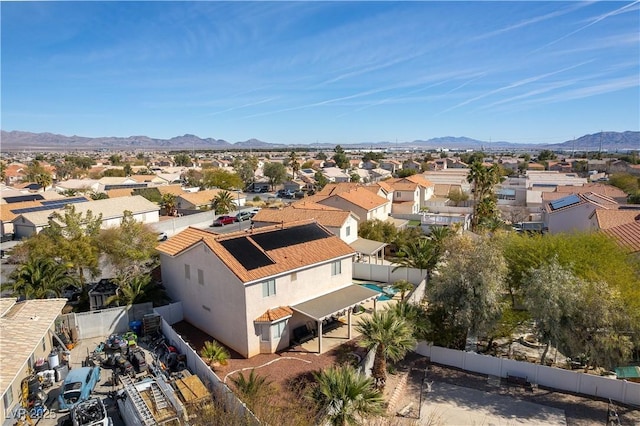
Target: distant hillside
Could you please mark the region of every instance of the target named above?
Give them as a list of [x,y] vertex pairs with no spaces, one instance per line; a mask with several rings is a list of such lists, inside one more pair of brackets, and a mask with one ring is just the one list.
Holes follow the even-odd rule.
[[[49,133],[35,133],[20,131],[1,131],[1,146],[4,151],[28,149],[41,150],[56,150],[60,151],[71,150],[126,149],[130,150],[143,149],[181,150],[206,149],[214,150],[235,149],[277,149],[299,147],[322,149],[333,149],[336,144],[289,145],[266,142],[256,139],[231,143],[221,139],[208,138],[204,139],[191,134],[187,134],[169,139],[157,139],[144,136],[114,137],[103,137],[93,138],[78,136],[67,136]],[[359,143],[355,144],[341,144],[344,148],[377,149],[391,148],[448,149],[500,150],[511,149],[549,149],[571,151],[597,151],[601,149],[610,152],[640,149],[640,131],[626,131],[624,132],[602,132],[557,144],[520,144],[503,141],[493,142],[482,141],[466,137],[447,136],[401,143],[385,141]]]

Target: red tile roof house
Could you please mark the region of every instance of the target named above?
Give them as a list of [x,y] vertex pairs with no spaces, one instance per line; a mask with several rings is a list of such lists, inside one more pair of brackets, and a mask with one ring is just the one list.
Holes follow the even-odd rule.
[[618,208],[618,204],[613,199],[599,194],[589,193],[583,194],[569,194],[563,197],[546,203],[542,208],[542,219],[548,232],[554,234],[590,230],[592,226],[591,221],[591,217],[595,210],[602,209],[614,210]]
[[[316,222],[306,221],[254,229],[249,232],[216,235],[200,229],[189,228],[159,245],[163,282],[172,298],[182,302],[185,320],[243,356],[248,358],[263,353],[274,353],[290,346],[299,336],[298,331],[312,325],[321,337],[324,321],[335,316],[347,315],[349,338],[352,324],[351,311],[355,306],[378,297],[380,293],[352,283],[352,264],[355,253],[351,247]],[[319,352],[322,352],[322,339],[319,339]]]

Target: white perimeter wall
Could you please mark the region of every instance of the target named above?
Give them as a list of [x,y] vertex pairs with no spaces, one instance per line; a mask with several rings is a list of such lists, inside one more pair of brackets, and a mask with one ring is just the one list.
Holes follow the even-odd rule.
[[355,262],[357,263],[353,263],[353,279],[390,283],[400,280],[406,280],[415,285],[418,285],[424,278],[426,274],[426,270],[422,270],[411,268],[400,267],[393,271],[396,265],[379,265],[368,263]]
[[635,383],[624,380],[620,380],[535,364],[450,349],[430,345],[424,342],[419,342],[415,352],[428,357],[433,362],[483,374],[498,376],[504,378],[510,375],[526,377],[529,382],[551,388],[603,398],[609,398],[619,402],[636,406],[640,405],[640,383]]

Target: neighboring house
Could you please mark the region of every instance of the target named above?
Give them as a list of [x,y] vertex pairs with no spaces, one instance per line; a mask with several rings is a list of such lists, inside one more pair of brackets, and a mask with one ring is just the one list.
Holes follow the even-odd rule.
[[555,190],[556,192],[565,194],[572,193],[589,193],[589,192],[605,196],[613,199],[620,204],[626,204],[627,200],[627,194],[623,191],[615,186],[598,183],[586,183],[581,186],[576,186],[558,185]]
[[387,199],[378,195],[371,191],[363,187],[357,187],[351,190],[337,193],[322,199],[319,197],[314,196],[313,201],[317,202],[321,204],[352,212],[359,218],[359,223],[363,221],[377,219],[382,220],[386,220],[391,213],[391,202]]
[[591,228],[591,215],[598,209],[617,209],[618,205],[613,199],[601,195],[590,193],[583,194],[571,194],[566,196],[544,204],[542,211],[542,219],[548,232],[553,234],[566,232],[587,231]]
[[[351,331],[351,308],[368,300],[375,300],[379,294],[361,286],[352,285],[352,264],[355,253],[351,247],[316,222],[297,222],[224,235],[216,235],[200,229],[189,228],[159,245],[163,283],[171,297],[182,302],[185,320],[209,334],[214,338],[247,358],[263,353],[274,353],[289,346],[300,329],[312,324],[322,337],[323,322],[333,317],[346,315]],[[322,351],[322,338],[318,350]]]
[[321,170],[322,173],[329,182],[333,182],[337,183],[344,182],[350,182],[350,175],[346,173],[340,169],[336,167],[328,167]]
[[385,184],[389,186],[393,195],[392,214],[413,214],[418,213],[421,209],[427,205],[427,201],[434,195],[435,186],[421,175],[418,174],[403,178],[386,179]]
[[[219,189],[208,190],[181,194],[176,197],[176,205],[178,209],[197,210],[205,210],[211,208],[212,200],[220,193],[224,191]],[[229,190],[234,202],[238,206],[244,206],[246,201],[246,196],[242,193],[236,192],[238,191]]]
[[176,196],[178,196],[185,192],[181,185],[162,185],[155,188],[161,193],[159,194],[163,195],[168,194],[172,194]]
[[349,245],[358,238],[358,219],[356,215],[349,211],[343,210],[304,200],[293,203],[289,206],[278,209],[261,209],[253,218],[254,227],[260,227],[278,224],[296,222],[303,220],[314,220],[340,238]]
[[636,209],[614,209],[616,210],[599,209],[595,210],[590,217],[591,224],[590,229],[595,230],[604,230],[630,223],[640,222],[640,206]]
[[100,183],[98,180],[90,179],[70,179],[68,180],[59,182],[54,185],[54,189],[58,192],[64,192],[70,190],[79,192],[96,191],[100,188]]
[[11,186],[18,183],[22,181],[25,175],[28,166],[24,164],[18,163],[11,163],[6,166],[5,173],[5,178],[4,183]]
[[606,234],[614,238],[618,243],[632,254],[640,257],[640,221],[635,221],[633,222],[615,226],[602,231]]
[[396,160],[381,160],[379,163],[379,168],[385,169],[386,170],[393,174],[397,173],[398,171],[402,169],[402,163]]
[[90,311],[98,310],[103,309],[107,307],[107,300],[111,297],[115,295],[118,288],[117,284],[110,279],[104,278],[98,282],[92,285],[88,292],[90,307]]
[[360,159],[351,159],[349,160],[350,168],[353,169],[361,169],[363,166],[364,165],[362,160]]
[[0,411],[3,419],[13,419],[10,412],[21,404],[21,383],[23,379],[28,377],[38,359],[47,358],[52,349],[53,336],[55,332],[55,321],[68,301],[64,299],[40,299],[18,302],[13,298],[1,298],[0,303],[0,366],[0,393],[3,401]]
[[286,182],[284,182],[283,187],[284,190],[289,191],[297,192],[305,188],[305,184],[302,180],[296,179],[298,180],[290,180]]
[[369,171],[372,182],[376,182],[384,180],[392,177],[392,173],[390,171],[380,168],[375,168],[370,170]]
[[402,168],[404,169],[413,170],[417,172],[421,172],[421,164],[418,162],[414,160],[407,160],[402,164]]
[[76,213],[80,213],[84,216],[90,210],[94,216],[102,215],[102,229],[120,225],[123,218],[125,210],[130,211],[134,219],[145,224],[159,222],[159,206],[141,196],[119,197],[116,202],[109,199],[90,201],[83,197],[65,199],[65,203],[59,203],[46,206],[47,207],[55,206],[55,209],[38,210],[34,211],[20,212],[13,220],[15,239],[21,239],[39,232],[49,224],[49,217],[53,211],[63,212],[66,204],[73,202]]

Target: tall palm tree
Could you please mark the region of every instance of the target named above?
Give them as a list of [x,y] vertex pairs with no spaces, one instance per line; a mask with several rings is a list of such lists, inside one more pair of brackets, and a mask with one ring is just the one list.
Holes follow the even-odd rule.
[[413,335],[413,329],[410,323],[404,318],[398,316],[392,311],[387,310],[380,312],[376,312],[370,317],[362,319],[355,329],[363,336],[359,343],[360,345],[370,350],[376,348],[376,353],[372,370],[372,374],[378,387],[383,389],[386,379],[386,366],[387,358],[395,362],[400,360],[405,356],[407,352],[415,347],[416,341]]
[[293,180],[295,180],[296,174],[300,169],[300,165],[298,161],[298,157],[295,151],[291,151],[289,155],[288,160],[289,165],[292,169]]
[[29,258],[26,262],[18,267],[11,275],[13,282],[2,284],[2,290],[11,290],[14,296],[20,296],[29,299],[39,299],[55,297],[60,297],[65,288],[70,286],[79,287],[80,284],[76,277],[68,273],[70,269],[65,265],[57,262],[53,259],[49,258]]
[[381,391],[376,389],[372,379],[359,374],[353,367],[347,365],[338,367],[331,367],[314,374],[317,383],[313,387],[311,391],[311,398],[319,404],[327,421],[334,426],[356,425],[361,424],[361,420],[371,416],[382,415],[384,411],[384,401]]
[[228,191],[220,191],[212,200],[212,207],[216,214],[226,214],[235,208],[235,205],[233,195]]
[[480,202],[486,198],[489,198],[493,196],[493,187],[500,182],[501,178],[500,168],[497,164],[493,164],[491,167],[487,167],[479,161],[476,161],[471,164],[467,177],[467,181],[473,184],[474,189],[473,190],[474,212],[472,219],[472,229],[475,231],[482,217],[481,207]]
[[423,305],[414,304],[403,301],[389,306],[388,310],[398,317],[403,318],[411,324],[413,331],[413,336],[418,340],[424,340],[432,328],[427,316],[426,309]]

